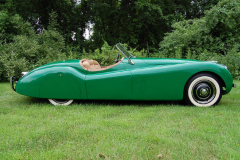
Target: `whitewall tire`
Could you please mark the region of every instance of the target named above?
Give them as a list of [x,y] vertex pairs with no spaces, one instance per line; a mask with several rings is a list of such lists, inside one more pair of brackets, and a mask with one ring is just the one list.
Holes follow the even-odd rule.
[[221,89],[221,84],[217,77],[213,76],[215,75],[207,74],[198,74],[191,78],[187,83],[185,89],[184,98],[187,103],[190,104],[200,107],[208,107],[212,106],[216,104],[220,101],[222,96]]
[[51,99],[47,99],[51,102],[50,103],[56,106],[58,105],[62,106],[66,106],[71,104],[73,101],[74,100],[65,100]]

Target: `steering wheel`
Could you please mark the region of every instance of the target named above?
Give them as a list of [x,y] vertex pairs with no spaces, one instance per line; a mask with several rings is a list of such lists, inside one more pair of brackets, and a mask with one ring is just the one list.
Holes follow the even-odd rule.
[[119,51],[116,59],[115,58],[115,63],[118,63],[119,61]]

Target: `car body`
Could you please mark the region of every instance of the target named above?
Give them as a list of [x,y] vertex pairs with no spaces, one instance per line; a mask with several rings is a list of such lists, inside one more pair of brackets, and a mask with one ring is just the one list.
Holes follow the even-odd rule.
[[[216,104],[220,101],[222,95],[229,93],[234,85],[232,77],[230,73],[224,65],[218,64],[216,62],[192,60],[180,59],[150,58],[136,58],[124,48],[121,44],[116,44],[117,48],[123,53],[124,57],[121,61],[117,58],[116,64],[106,67],[99,66],[96,61],[84,59],[80,60],[66,60],[47,64],[28,72],[16,82],[16,87],[14,87],[14,77],[10,78],[12,87],[17,93],[31,97],[44,98],[50,99],[50,102],[57,106],[59,104],[66,105],[70,104],[73,100],[147,100],[184,100],[193,105],[207,107]],[[200,78],[200,80],[195,80]]]

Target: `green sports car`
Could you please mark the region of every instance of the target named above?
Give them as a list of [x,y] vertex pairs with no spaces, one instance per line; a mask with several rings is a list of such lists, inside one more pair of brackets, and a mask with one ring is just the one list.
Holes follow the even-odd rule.
[[97,61],[88,59],[74,60],[66,60],[47,64],[37,68],[29,72],[23,72],[23,76],[17,82],[15,77],[10,77],[10,82],[13,90],[20,94],[33,97],[49,99],[50,102],[55,105],[69,105],[75,100],[162,100],[183,100],[192,105],[204,107],[208,107],[217,104],[223,95],[229,93],[234,86],[232,77],[226,66],[209,61],[188,60],[180,59],[150,58],[136,58],[130,53],[119,43],[116,46],[124,56],[121,60],[118,55],[114,65],[106,66],[100,66]]

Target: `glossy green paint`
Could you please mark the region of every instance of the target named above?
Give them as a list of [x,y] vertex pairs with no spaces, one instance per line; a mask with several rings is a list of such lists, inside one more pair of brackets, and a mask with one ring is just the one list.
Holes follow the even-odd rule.
[[69,61],[64,61],[52,63],[45,65],[35,69],[30,72],[25,76],[19,80],[16,86],[16,92],[25,95],[33,97],[41,98],[64,99],[87,99],[85,83],[86,72],[81,68],[79,64],[79,60],[73,60]]
[[131,58],[135,65],[131,65],[126,58],[121,63],[114,67],[103,71],[87,71],[81,68],[79,61],[81,60],[74,60],[62,61],[48,64],[35,69],[19,80],[16,86],[16,92],[28,96],[41,98],[60,99],[95,99],[118,100],[183,100],[183,93],[185,85],[190,78],[197,73],[208,72],[219,76],[222,80],[226,88],[226,93],[230,92],[233,82],[232,76],[224,66],[213,62],[207,62],[192,60],[152,58]]
[[194,75],[201,72],[209,72],[214,73],[218,75],[226,82],[228,82],[226,88],[226,94],[231,90],[233,81],[230,73],[221,65],[211,62],[206,62],[191,60],[162,59],[153,59],[149,58],[141,59],[137,59],[132,58],[132,61],[137,63],[139,61],[143,61],[149,65],[142,67],[133,66],[129,64],[125,63],[126,68],[132,73],[132,99],[135,100],[183,100],[183,93],[186,82]]
[[132,80],[131,82],[132,77],[130,72],[125,68],[124,63],[120,63],[120,64],[114,67],[107,70],[101,71],[89,72],[86,76],[86,84],[88,99],[113,99],[111,100],[131,99],[131,92]]

